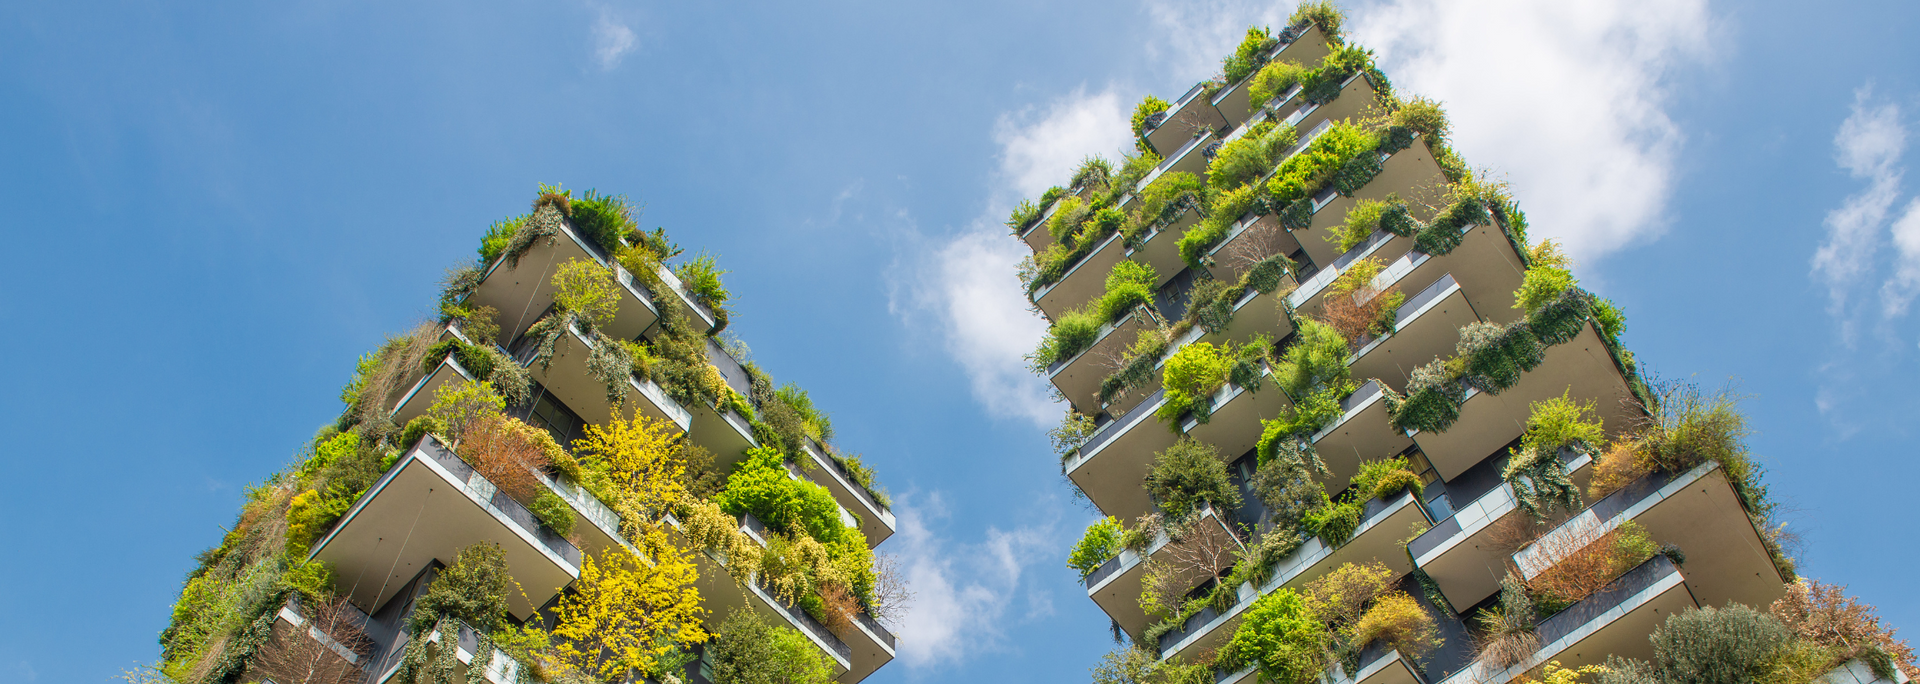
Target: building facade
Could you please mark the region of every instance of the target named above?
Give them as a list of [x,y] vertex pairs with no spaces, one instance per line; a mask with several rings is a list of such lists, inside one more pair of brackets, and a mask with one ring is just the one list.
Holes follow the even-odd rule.
[[531,213],[499,222],[483,237],[480,262],[452,274],[435,323],[395,337],[361,360],[339,421],[323,429],[291,468],[253,490],[236,526],[189,578],[162,642],[164,675],[179,682],[633,682],[711,682],[777,675],[783,681],[858,683],[894,658],[899,580],[871,552],[894,532],[895,519],[871,469],[835,447],[829,417],[796,385],[778,386],[727,336],[726,292],[711,257],[684,258],[662,231],[638,231],[625,198],[542,187]]
[[[1610,302],[1580,288],[1554,244],[1528,237],[1526,218],[1504,186],[1478,177],[1448,145],[1446,114],[1432,101],[1398,95],[1367,51],[1343,38],[1341,15],[1325,3],[1306,3],[1280,31],[1254,27],[1216,75],[1171,102],[1148,96],[1132,116],[1137,150],[1118,162],[1089,158],[1067,183],[1016,209],[1007,225],[1034,252],[1019,273],[1032,304],[1051,325],[1029,362],[1068,406],[1055,440],[1064,476],[1104,516],[1073,549],[1070,562],[1124,646],[1096,670],[1096,681],[1502,683],[1573,670],[1588,681],[1690,681],[1672,645],[1697,632],[1725,636],[1743,618],[1788,636],[1755,659],[1776,681],[1907,680],[1911,654],[1875,621],[1844,644],[1816,635],[1806,614],[1857,603],[1796,576],[1731,398],[1643,377],[1620,340],[1625,316]],[[1789,667],[1785,653],[1813,654]]]

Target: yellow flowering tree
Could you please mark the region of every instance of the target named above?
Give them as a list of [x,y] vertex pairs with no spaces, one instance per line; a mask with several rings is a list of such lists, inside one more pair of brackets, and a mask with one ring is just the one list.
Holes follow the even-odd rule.
[[563,667],[606,681],[625,681],[635,675],[659,675],[657,659],[668,654],[677,644],[700,643],[708,638],[700,622],[706,611],[694,586],[698,575],[689,554],[663,542],[650,561],[619,546],[610,547],[596,557],[583,557],[575,591],[563,598],[556,610],[558,619],[553,656]]

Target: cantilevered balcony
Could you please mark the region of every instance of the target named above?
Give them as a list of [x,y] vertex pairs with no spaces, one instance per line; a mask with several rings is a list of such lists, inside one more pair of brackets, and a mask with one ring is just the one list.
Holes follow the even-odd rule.
[[1591,504],[1588,508],[1514,554],[1513,561],[1527,580],[1537,576],[1571,552],[1631,519],[1643,527],[1654,541],[1677,546],[1687,557],[1688,586],[1702,605],[1720,606],[1732,601],[1751,606],[1769,605],[1783,595],[1786,581],[1773,563],[1761,537],[1719,463],[1709,461],[1683,473],[1651,473]]
[[[841,634],[837,634],[796,607],[782,604],[755,581],[743,585],[733,580],[727,569],[727,559],[708,550],[698,553],[699,578],[697,583],[707,609],[710,629],[714,628],[734,610],[746,609],[772,616],[797,630],[833,659],[836,679],[843,684],[855,684],[894,658],[896,651],[896,638],[883,626],[864,614],[856,616]],[[766,528],[750,515],[745,515],[740,529],[756,542],[765,545]],[[678,530],[680,525],[669,517],[669,524]]]
[[1251,582],[1238,586],[1236,603],[1223,613],[1207,607],[1178,627],[1160,637],[1154,648],[1162,660],[1177,658],[1188,660],[1196,654],[1222,647],[1232,635],[1244,614],[1259,597],[1286,587],[1296,589],[1346,563],[1381,562],[1399,576],[1411,571],[1411,566],[1398,543],[1413,529],[1430,521],[1425,509],[1410,490],[1390,498],[1366,501],[1360,525],[1346,543],[1332,548],[1315,536],[1274,566],[1272,579],[1257,589]]
[[714,452],[714,468],[720,473],[730,472],[733,466],[743,460],[745,451],[757,446],[750,423],[742,416],[729,407],[700,405],[692,409],[692,427],[690,438],[694,443]]
[[1625,430],[1633,416],[1632,393],[1605,343],[1589,321],[1573,340],[1547,348],[1544,361],[1523,375],[1517,383],[1497,395],[1468,389],[1457,420],[1444,432],[1417,432],[1412,435],[1443,480],[1451,480],[1524,432],[1533,403],[1565,395],[1595,402],[1595,412],[1611,435]]
[[[1395,311],[1392,331],[1368,341],[1355,352],[1349,363],[1352,377],[1378,379],[1396,391],[1404,391],[1414,369],[1436,359],[1451,355],[1455,348],[1459,330],[1468,324],[1480,321],[1465,292],[1451,274],[1445,274],[1418,292],[1407,292],[1406,300]],[[1410,252],[1383,272],[1375,281],[1382,289],[1420,281],[1419,267],[1434,260],[1424,253]]]
[[465,383],[483,381],[460,365],[453,353],[447,353],[434,368],[433,372],[425,375],[418,380],[409,391],[402,395],[391,412],[391,420],[397,425],[403,425],[415,418],[425,414],[434,402],[437,392],[443,387],[460,385]]
[[1891,678],[1881,678],[1873,670],[1871,666],[1861,659],[1857,658],[1842,664],[1815,681],[1825,684],[1907,684],[1911,681],[1900,668],[1894,667]]
[[[1455,607],[1472,606],[1498,591],[1506,570],[1507,554],[1512,547],[1503,546],[1500,532],[1502,521],[1527,514],[1520,510],[1514,489],[1500,478],[1505,458],[1496,454],[1475,467],[1473,471],[1449,482],[1444,488],[1454,512],[1408,544],[1407,551],[1414,561],[1437,584],[1448,601]],[[1577,483],[1585,482],[1592,459],[1585,454],[1563,449],[1557,455],[1566,470]]]
[[1190,415],[1181,418],[1180,427],[1184,434],[1214,447],[1224,460],[1231,460],[1254,449],[1264,428],[1261,421],[1275,419],[1292,410],[1292,402],[1273,377],[1270,369],[1262,368],[1260,390],[1252,391],[1229,382],[1210,397],[1212,414],[1207,422],[1202,423]]
[[308,558],[330,562],[340,578],[354,577],[348,599],[363,610],[384,605],[411,578],[434,561],[451,562],[460,549],[481,542],[497,543],[504,553],[510,573],[525,591],[509,596],[509,608],[517,619],[524,619],[577,576],[581,553],[573,543],[539,524],[531,512],[487,480],[436,439],[428,435],[404,455],[375,483],[313,548]]
[[1288,256],[1302,250],[1294,234],[1280,226],[1278,215],[1273,214],[1246,215],[1230,227],[1224,238],[1207,255],[1208,270],[1218,279],[1228,282],[1237,282],[1243,272],[1259,261],[1272,256]]
[[491,266],[478,287],[464,302],[470,306],[493,306],[503,341],[515,339],[536,321],[552,302],[552,277],[557,269],[573,260],[590,261],[612,269],[618,282],[619,303],[615,319],[605,327],[608,334],[618,339],[634,339],[654,325],[658,317],[645,287],[601,249],[577,233],[563,221],[560,230],[550,239],[539,239],[515,262],[500,258]]
[[1114,370],[1112,363],[1114,359],[1119,359],[1136,340],[1140,331],[1152,329],[1157,325],[1154,317],[1146,307],[1136,307],[1115,321],[1107,322],[1101,326],[1092,345],[1067,359],[1057,360],[1048,367],[1048,379],[1076,409],[1085,414],[1097,413],[1099,409],[1099,393],[1102,382]]
[[1603,663],[1609,655],[1651,661],[1654,653],[1647,636],[1670,616],[1700,605],[1680,569],[1664,555],[1656,555],[1597,592],[1536,624],[1534,631],[1542,646],[1536,653],[1505,670],[1480,661],[1444,679],[1440,684],[1505,684],[1549,662],[1558,661],[1563,668],[1572,669]]
[[[1266,62],[1281,61],[1293,62],[1309,69],[1318,68],[1330,50],[1323,31],[1316,25],[1309,24],[1297,37],[1291,36],[1291,29],[1283,30],[1280,37],[1282,44],[1267,55]],[[1247,78],[1216,93],[1212,101],[1215,108],[1230,125],[1237,126],[1247,122],[1252,114],[1270,103],[1251,101],[1250,88],[1252,77],[1251,73]]]
[[671,298],[682,314],[695,330],[704,334],[712,330],[716,324],[716,318],[707,307],[694,301],[685,288],[683,284],[673,272],[663,266],[657,266],[656,276],[672,294]]
[[[1089,595],[1127,634],[1139,634],[1148,624],[1148,618],[1138,602],[1148,560],[1168,561],[1171,557],[1171,538],[1162,530],[1150,543],[1144,553],[1126,549],[1103,563],[1081,580]],[[1239,547],[1238,538],[1211,506],[1205,506],[1192,523],[1194,530],[1188,534],[1211,537],[1207,542]],[[1207,577],[1187,577],[1183,589],[1199,584]]]
[[825,452],[823,448],[809,439],[803,449],[813,464],[812,468],[803,470],[810,480],[825,487],[843,508],[856,512],[859,526],[870,547],[876,546],[891,536],[896,528],[895,516],[889,508],[879,505],[868,491],[852,480]]
[[[1197,206],[1187,206],[1176,209],[1174,214],[1164,226],[1149,225],[1150,230],[1142,236],[1138,247],[1126,247],[1125,259],[1153,266],[1158,277],[1156,288],[1163,286],[1188,266],[1179,253],[1178,242],[1182,235],[1201,220],[1202,216]],[[1122,199],[1122,208],[1126,209],[1135,196],[1131,195]]]
[[1341,416],[1310,437],[1312,445],[1327,467],[1329,472],[1323,483],[1329,491],[1340,491],[1358,471],[1360,462],[1390,458],[1402,452],[1413,441],[1389,426],[1389,417],[1379,381],[1367,380],[1354,392],[1340,402]]
[[1196,84],[1165,111],[1149,119],[1146,138],[1150,146],[1164,158],[1174,157],[1171,153],[1190,143],[1194,137],[1202,131],[1223,131],[1230,128],[1229,122],[1215,109],[1206,93],[1206,82]]
[[1152,509],[1152,504],[1142,484],[1156,453],[1172,445],[1177,437],[1153,416],[1165,402],[1164,389],[1149,395],[1135,407],[1100,427],[1089,440],[1075,451],[1065,466],[1068,477],[1106,514],[1130,520]]
[[[1376,641],[1363,648],[1357,660],[1360,664],[1355,672],[1347,673],[1341,664],[1336,663],[1323,673],[1321,681],[1327,684],[1426,684],[1426,678],[1420,674],[1419,666],[1403,656],[1396,650],[1385,648],[1382,642]],[[1257,684],[1259,680],[1259,665],[1255,663],[1233,673],[1217,673],[1214,684]]]
[[1306,100],[1303,87],[1297,85],[1279,96],[1266,110],[1280,123],[1292,126],[1301,131],[1308,131],[1326,122],[1355,121],[1365,118],[1371,109],[1377,108],[1376,92],[1371,83],[1364,75],[1356,73],[1343,82],[1340,90],[1333,100],[1321,103],[1311,103]]
[[636,416],[644,416],[667,425],[677,434],[699,426],[697,416],[676,402],[651,380],[636,377],[629,373],[622,374],[627,385],[624,400],[618,403],[608,399],[606,385],[589,370],[588,361],[594,345],[578,328],[570,327],[554,346],[553,356],[544,367],[532,358],[536,350],[530,339],[522,341],[515,360],[527,365],[532,376],[553,396],[590,423],[603,423],[614,417],[629,421]]
[[[1447,190],[1446,178],[1421,138],[1416,138],[1413,144],[1384,158],[1380,172],[1350,197],[1340,194],[1330,187],[1313,196],[1312,219],[1308,228],[1295,232],[1298,242],[1316,264],[1327,263],[1341,256],[1336,243],[1329,240],[1333,227],[1343,225],[1350,210],[1361,200],[1384,200],[1390,193],[1411,200],[1437,198]],[[1394,259],[1413,245],[1408,239],[1393,252],[1379,255],[1384,259]],[[1423,209],[1414,209],[1414,217],[1424,221],[1432,219],[1432,215]]]

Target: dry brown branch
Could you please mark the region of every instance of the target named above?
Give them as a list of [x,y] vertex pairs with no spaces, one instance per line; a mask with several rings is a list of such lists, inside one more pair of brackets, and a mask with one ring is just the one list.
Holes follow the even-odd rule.
[[890,626],[897,627],[902,624],[915,596],[900,565],[899,557],[882,553],[874,556],[876,576],[874,608],[871,612],[872,617]]
[[1624,573],[1653,555],[1659,549],[1642,528],[1630,521],[1603,533],[1599,526],[1578,524],[1565,527],[1536,541],[1527,551],[1530,565],[1547,567],[1526,582],[1533,594],[1567,604],[1583,599],[1600,590]]
[[859,609],[857,602],[844,586],[837,583],[831,583],[821,586],[819,593],[823,606],[821,623],[839,637],[846,638],[852,625],[853,616]]
[[535,473],[551,464],[551,454],[548,448],[553,442],[546,432],[515,419],[496,414],[482,418],[467,428],[460,439],[459,453],[484,477],[514,499],[524,504],[532,502],[544,489],[544,485]]
[[1269,215],[1261,218],[1235,238],[1229,246],[1222,251],[1220,262],[1230,273],[1224,277],[1233,278],[1272,256],[1290,254],[1299,247],[1296,238],[1282,227],[1277,217]]
[[388,339],[377,353],[379,362],[376,370],[364,379],[359,401],[353,408],[359,422],[374,429],[377,437],[395,429],[389,415],[401,393],[411,387],[421,373],[421,367],[427,351],[435,342],[439,330],[432,323],[423,323],[406,333]]
[[1895,637],[1897,630],[1883,625],[1872,607],[1845,595],[1843,587],[1804,578],[1788,586],[1786,595],[1772,604],[1770,612],[1799,637],[1823,646],[1834,647],[1842,653],[1831,666],[1859,656],[1874,648],[1886,653],[1909,678],[1920,677],[1920,668],[1914,667],[1912,650],[1906,641]]
[[350,684],[364,678],[364,672],[341,655],[341,650],[363,656],[368,653],[371,642],[359,626],[353,610],[342,597],[300,606],[306,624],[296,627],[283,620],[276,621],[273,638],[256,655],[252,668],[253,673],[283,684]]

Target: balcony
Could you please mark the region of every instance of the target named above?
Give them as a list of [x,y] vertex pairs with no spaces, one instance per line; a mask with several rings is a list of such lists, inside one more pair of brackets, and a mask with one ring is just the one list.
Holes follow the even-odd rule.
[[555,344],[553,356],[545,369],[532,360],[535,349],[531,339],[523,338],[515,358],[527,366],[534,379],[558,400],[576,412],[589,423],[603,423],[615,416],[626,421],[641,415],[669,425],[679,434],[699,426],[699,417],[676,402],[651,380],[628,376],[625,401],[618,405],[607,398],[606,386],[588,370],[588,358],[593,348],[592,343],[579,329],[570,326],[566,334]]
[[1273,377],[1270,369],[1262,369],[1260,391],[1251,391],[1229,382],[1210,398],[1213,412],[1208,422],[1201,423],[1191,416],[1181,417],[1181,433],[1215,447],[1224,460],[1230,461],[1255,449],[1263,429],[1262,420],[1274,419],[1292,409],[1292,403]]
[[1336,492],[1344,488],[1357,472],[1362,461],[1381,460],[1400,454],[1413,441],[1389,426],[1389,416],[1378,380],[1368,380],[1341,402],[1342,413],[1335,421],[1311,436],[1311,443],[1329,470],[1324,483],[1328,490]]
[[1642,526],[1655,541],[1676,545],[1687,554],[1688,585],[1701,604],[1719,606],[1734,601],[1751,606],[1766,606],[1784,595],[1785,579],[1773,564],[1761,538],[1720,465],[1710,461],[1684,473],[1652,473],[1600,499],[1512,557],[1516,565],[1528,580],[1549,568],[1568,548],[1596,538],[1630,519]]
[[[1138,248],[1126,247],[1125,258],[1152,266],[1159,278],[1155,288],[1163,286],[1188,266],[1179,254],[1178,241],[1183,234],[1201,220],[1201,213],[1195,208],[1190,207],[1179,212],[1165,225],[1145,234]],[[1123,210],[1133,196],[1121,199]]]
[[1633,418],[1632,393],[1604,342],[1589,322],[1573,340],[1547,348],[1544,362],[1524,374],[1514,386],[1496,395],[1469,389],[1454,424],[1446,432],[1417,432],[1412,435],[1443,480],[1451,480],[1524,433],[1531,410],[1529,404],[1566,395],[1596,402],[1595,412],[1611,435],[1620,433]]
[[1153,329],[1156,324],[1151,314],[1143,307],[1137,307],[1117,320],[1102,325],[1092,345],[1070,358],[1056,361],[1049,367],[1049,380],[1081,413],[1098,413],[1100,387],[1105,378],[1114,371],[1113,360],[1121,358],[1126,350],[1135,342],[1140,331]]
[[1188,619],[1184,625],[1160,637],[1155,649],[1162,660],[1177,658],[1187,660],[1196,654],[1223,646],[1232,635],[1244,613],[1258,597],[1286,587],[1297,589],[1345,563],[1381,562],[1400,576],[1413,568],[1398,543],[1414,525],[1430,522],[1426,511],[1411,491],[1405,491],[1389,500],[1373,499],[1366,503],[1360,524],[1349,541],[1338,547],[1330,547],[1317,537],[1308,540],[1297,550],[1275,565],[1272,579],[1257,590],[1250,582],[1238,588],[1238,600],[1227,612],[1221,613],[1208,608]]
[[[1390,194],[1418,197],[1423,194],[1444,192],[1446,179],[1426,146],[1417,138],[1414,144],[1385,158],[1380,173],[1349,197],[1341,195],[1329,187],[1313,197],[1312,221],[1307,229],[1296,232],[1296,237],[1315,264],[1324,264],[1340,257],[1335,243],[1327,240],[1333,226],[1345,224],[1348,212],[1361,200],[1383,200]],[[1385,260],[1394,259],[1413,245],[1409,238],[1396,247],[1398,251],[1379,255]],[[1424,221],[1434,218],[1421,212],[1414,216]]]
[[892,535],[896,529],[896,519],[890,509],[879,505],[865,489],[850,479],[831,458],[826,455],[824,449],[809,439],[804,449],[814,466],[805,473],[810,480],[825,487],[842,507],[857,512],[858,526],[867,539],[869,547],[877,546]]
[[1152,509],[1152,504],[1142,484],[1156,454],[1175,443],[1175,435],[1152,416],[1165,402],[1164,389],[1151,394],[1136,407],[1119,415],[1095,432],[1087,443],[1078,448],[1066,465],[1067,476],[1106,514],[1130,520]]
[[1653,659],[1653,647],[1646,637],[1669,616],[1699,606],[1681,570],[1664,556],[1657,555],[1614,580],[1608,587],[1535,624],[1535,633],[1543,645],[1534,655],[1510,668],[1498,669],[1479,661],[1446,678],[1441,684],[1503,684],[1554,660],[1567,669],[1603,663],[1608,655],[1645,660]]
[[1843,664],[1816,680],[1825,684],[1909,684],[1910,680],[1903,671],[1896,667],[1892,679],[1880,679],[1865,661],[1856,658]]
[[[683,284],[675,274],[663,266],[658,266],[656,270],[656,276],[675,295],[673,298],[681,313],[694,329],[704,335],[712,330],[716,324],[715,316],[704,306],[696,302],[688,295]],[[608,330],[609,334],[618,339],[632,339],[639,335],[625,336],[614,334],[614,330]]]
[[616,318],[606,328],[607,334],[618,339],[635,339],[655,324],[659,317],[644,286],[622,267],[605,256],[599,248],[577,234],[565,221],[551,240],[537,240],[514,265],[503,259],[496,261],[483,278],[482,282],[464,303],[476,306],[490,306],[496,308],[501,340],[514,340],[536,321],[552,302],[552,276],[559,267],[571,261],[584,260],[610,267],[614,271],[620,297]]
[[431,435],[407,452],[374,484],[314,547],[308,557],[333,563],[339,577],[359,577],[347,598],[361,609],[382,606],[424,567],[455,558],[461,548],[480,542],[495,543],[504,551],[509,571],[525,590],[509,597],[509,607],[515,618],[523,620],[576,577],[582,553],[573,543],[540,525],[531,512],[483,477]]
[[[1450,356],[1455,349],[1459,330],[1467,324],[1480,321],[1465,292],[1451,274],[1444,274],[1421,291],[1411,294],[1395,312],[1395,322],[1391,332],[1367,342],[1357,351],[1349,363],[1353,377],[1377,379],[1396,391],[1404,391],[1414,369],[1438,358]],[[1410,282],[1421,283],[1419,267],[1433,261],[1433,257],[1417,252],[1410,252],[1385,270],[1376,281],[1382,288]]]
[[[1341,665],[1337,663],[1327,670],[1320,681],[1326,684],[1426,684],[1426,678],[1420,674],[1418,665],[1407,660],[1396,650],[1385,649],[1376,642],[1364,648],[1358,658],[1361,665],[1354,673],[1347,673]],[[1232,673],[1216,673],[1215,684],[1256,684],[1260,681],[1258,663]]]
[[1193,138],[1203,130],[1212,131],[1222,131],[1231,127],[1229,123],[1211,103],[1205,92],[1205,82],[1194,85],[1189,91],[1162,113],[1160,123],[1151,126],[1145,135],[1149,145],[1164,158],[1173,158],[1167,151],[1178,150],[1184,144],[1190,144]]
[[[1090,598],[1129,634],[1139,634],[1148,624],[1147,617],[1138,602],[1146,572],[1146,564],[1149,559],[1165,561],[1170,557],[1170,538],[1162,531],[1151,543],[1144,554],[1126,548],[1082,579]],[[1226,522],[1209,506],[1204,508],[1195,524],[1199,531],[1195,533],[1221,538],[1236,538]],[[1198,585],[1206,577],[1194,577],[1188,586]]]
[[[1444,487],[1455,512],[1407,545],[1407,552],[1435,583],[1453,606],[1472,606],[1498,591],[1506,572],[1507,550],[1498,540],[1500,523],[1512,516],[1522,515],[1513,488],[1502,480],[1500,473],[1505,463],[1504,455],[1494,455],[1469,473],[1448,482]],[[1575,481],[1584,483],[1591,460],[1590,456],[1563,449],[1557,455]]]
[[391,419],[395,424],[404,426],[407,422],[426,413],[433,403],[439,389],[451,385],[456,386],[469,382],[482,381],[459,364],[452,353],[448,353],[435,367],[433,372],[424,376],[405,394],[398,400],[391,413]]
[[1268,109],[1276,119],[1301,131],[1311,130],[1325,122],[1363,119],[1376,104],[1376,92],[1371,82],[1364,75],[1356,73],[1343,82],[1340,92],[1333,100],[1316,104],[1307,102],[1303,96],[1304,89],[1297,85],[1281,96]]
[[1244,217],[1231,226],[1223,239],[1207,255],[1208,270],[1217,278],[1229,282],[1237,282],[1243,271],[1256,261],[1239,255],[1251,255],[1257,258],[1294,254],[1301,249],[1295,235],[1280,226],[1278,216],[1274,214],[1262,214]]
[[690,438],[694,443],[711,451],[715,454],[714,467],[721,473],[731,472],[734,465],[743,460],[745,451],[757,446],[750,423],[730,407],[701,405],[692,410]]
[[[780,603],[755,581],[744,586],[734,581],[727,569],[727,559],[711,551],[695,553],[699,569],[698,587],[707,609],[709,628],[714,628],[734,610],[743,608],[770,616],[803,634],[835,662],[835,677],[844,684],[854,684],[892,659],[895,653],[895,637],[871,618],[861,615],[844,631],[851,644],[800,609]],[[741,530],[758,543],[765,545],[765,527],[749,514],[742,518]],[[681,526],[669,516],[667,523],[676,530]]]

